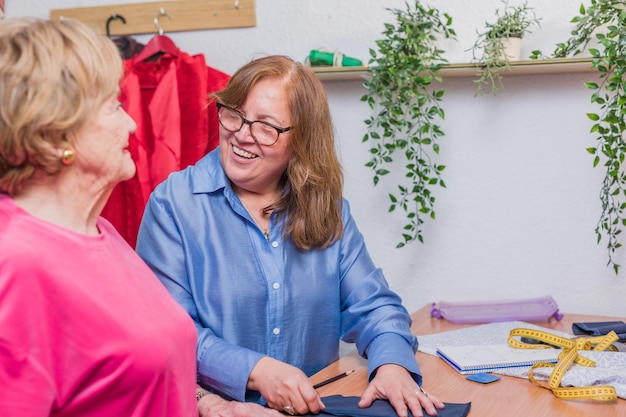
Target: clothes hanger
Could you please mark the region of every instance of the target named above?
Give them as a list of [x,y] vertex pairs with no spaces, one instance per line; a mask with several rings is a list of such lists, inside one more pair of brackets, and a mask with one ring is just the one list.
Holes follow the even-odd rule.
[[126,24],[126,19],[121,15],[119,15],[115,13],[114,13],[107,19],[106,24],[106,36],[110,38],[111,37],[110,30],[110,23],[114,20],[121,20],[123,24]]
[[163,28],[159,25],[159,16],[168,16],[171,20],[172,16],[161,7],[158,15],[154,19],[154,23],[159,33],[153,37],[143,49],[141,52],[134,57],[134,61],[145,61],[159,59],[157,58],[166,53],[178,57],[180,50],[172,40],[164,34]]
[[118,36],[111,38],[110,25],[112,21],[116,20],[120,20],[124,24],[126,24],[126,20],[123,16],[116,13],[113,13],[106,21],[105,25],[106,31],[106,36],[111,39],[118,49],[123,59],[125,60],[130,58],[137,54],[145,45],[139,43],[131,37],[126,35]]

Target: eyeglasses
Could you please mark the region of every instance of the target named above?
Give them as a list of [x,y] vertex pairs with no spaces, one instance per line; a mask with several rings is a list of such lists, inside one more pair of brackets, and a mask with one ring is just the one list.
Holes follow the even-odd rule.
[[256,142],[262,145],[269,146],[273,145],[278,139],[280,134],[289,131],[293,127],[288,127],[284,128],[276,126],[267,122],[258,120],[254,121],[247,120],[240,112],[220,102],[217,102],[219,121],[222,126],[227,130],[231,132],[236,132],[240,131],[244,124],[248,124],[250,129],[250,133]]

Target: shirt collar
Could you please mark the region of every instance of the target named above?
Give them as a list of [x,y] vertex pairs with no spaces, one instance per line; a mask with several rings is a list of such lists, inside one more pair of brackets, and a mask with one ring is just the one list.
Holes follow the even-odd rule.
[[230,189],[231,187],[221,164],[220,155],[220,149],[219,146],[207,155],[198,161],[193,168],[192,181],[192,191],[194,194],[211,193],[218,191],[225,188]]

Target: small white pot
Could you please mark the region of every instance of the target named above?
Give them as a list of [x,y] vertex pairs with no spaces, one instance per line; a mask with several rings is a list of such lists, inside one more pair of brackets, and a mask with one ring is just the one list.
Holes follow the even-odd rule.
[[522,42],[522,38],[514,37],[509,38],[505,38],[501,40],[504,47],[504,52],[509,61],[519,61],[521,58]]

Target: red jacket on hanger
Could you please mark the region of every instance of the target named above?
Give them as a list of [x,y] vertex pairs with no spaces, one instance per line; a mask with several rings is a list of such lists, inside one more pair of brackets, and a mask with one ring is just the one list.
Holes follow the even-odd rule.
[[134,178],[116,185],[102,213],[117,229],[131,246],[135,247],[138,230],[148,198],[153,189],[171,173],[194,163],[219,144],[219,129],[216,106],[208,104],[208,94],[223,89],[230,79],[229,75],[207,66],[203,54],[192,56],[179,50],[176,55],[166,53],[154,62],[132,58],[124,61],[125,73],[120,86],[121,90],[120,99],[123,107],[137,124],[137,131],[130,136],[129,150],[137,166],[137,172]]

